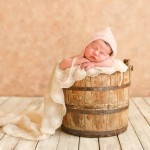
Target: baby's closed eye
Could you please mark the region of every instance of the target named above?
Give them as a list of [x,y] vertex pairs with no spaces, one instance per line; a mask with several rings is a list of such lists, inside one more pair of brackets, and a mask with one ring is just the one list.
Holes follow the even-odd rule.
[[92,45],[92,48],[96,50],[98,50],[98,47],[96,45]]

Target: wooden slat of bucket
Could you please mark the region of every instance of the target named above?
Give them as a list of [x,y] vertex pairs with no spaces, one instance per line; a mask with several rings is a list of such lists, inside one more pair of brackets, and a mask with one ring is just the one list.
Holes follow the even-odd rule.
[[[88,114],[84,114],[84,119],[86,126],[85,125],[85,130],[92,130],[93,126],[92,128],[93,122],[93,115]],[[91,91],[85,91],[85,96],[84,103],[86,107],[91,107],[92,97]],[[91,77],[86,76],[88,77],[85,78],[86,82],[85,80],[86,84],[86,87],[91,87]]]
[[[117,113],[112,113],[114,114],[108,114],[106,120],[107,118],[107,129],[105,130],[109,131],[117,129],[117,125],[118,127],[117,122],[118,124],[117,119]],[[108,96],[109,103],[108,101],[109,109],[110,109],[112,110],[117,108],[118,95],[117,90],[117,89],[115,90],[110,90],[109,93],[109,98]],[[110,76],[110,86],[118,86],[118,74],[117,72],[113,74]]]
[[[117,101],[118,99],[117,106],[119,108],[125,107],[124,106],[124,89],[122,88],[117,90],[118,94]],[[119,73],[117,74],[118,76],[118,82],[120,85],[119,86],[123,85],[124,83],[124,78],[123,73]]]
[[[92,91],[86,91],[84,95],[85,95],[84,100],[84,105],[88,107],[91,106],[92,97],[91,92]],[[85,80],[86,86],[87,87],[91,87],[91,77],[86,76],[88,77],[85,78],[86,82]]]
[[[79,124],[78,128],[79,130],[83,130],[84,129],[86,124],[85,123],[85,116],[86,118],[85,114],[80,114],[79,119],[78,117],[79,121]],[[79,95],[80,93],[79,97],[80,95],[80,99],[79,103],[80,107],[83,107],[84,109],[85,105],[85,95],[86,91],[80,91]],[[86,80],[84,79],[80,81],[80,87],[86,87]]]
[[119,112],[117,113],[117,117],[118,121],[117,119],[116,129],[118,129],[124,127],[126,124],[125,125],[126,121],[123,121],[126,113],[125,111],[127,111],[125,110],[121,112]]
[[[129,87],[125,87],[127,88],[124,88],[124,105],[128,105],[129,101]],[[124,83],[125,84],[126,84],[130,82],[130,76],[129,71],[131,70],[128,70],[122,74],[124,74],[124,81],[123,79]],[[130,69],[130,68],[129,67],[129,69]]]
[[[128,105],[129,93],[128,95],[129,87],[125,87],[127,88],[119,89],[118,90],[118,107],[120,108],[124,107]],[[127,126],[128,122],[128,110],[129,109],[125,110],[119,113],[117,113],[118,121],[118,127],[116,128],[121,128],[125,126]],[[127,70],[124,74],[123,72],[123,77],[121,85],[129,83],[129,70]],[[121,78],[121,72],[118,77],[118,80],[122,79]]]
[[[106,123],[104,122],[105,120],[103,119],[104,117],[100,115],[93,115],[93,123],[92,127],[93,131],[103,130],[102,129],[106,127],[104,125],[104,127],[102,126]],[[93,102],[92,109],[95,108],[99,108],[101,104],[100,100],[101,102],[99,91],[92,91]],[[91,81],[91,87],[100,87],[101,85],[101,78],[98,74],[98,76],[92,78]]]
[[79,130],[77,129],[79,129],[81,125],[80,124],[80,118],[81,114],[79,113],[74,113],[76,112],[72,113],[72,115],[73,121],[72,119],[74,126],[75,124],[75,129]]
[[63,89],[64,94],[65,98],[65,104],[69,104],[72,103],[72,90]]
[[[73,90],[74,98],[74,102],[76,103],[72,105],[80,105],[81,98],[80,100],[80,98],[82,94],[81,95],[80,91],[77,91]],[[81,87],[80,86],[80,81],[76,81],[73,86]]]
[[128,113],[129,109],[128,109],[123,112],[122,125],[124,126],[128,125]]
[[[69,112],[69,115],[65,117],[69,117],[70,119],[68,123],[70,125],[70,129],[71,128],[78,130],[83,129],[85,125],[84,122],[84,114],[79,114],[75,112]],[[76,90],[71,90],[74,92],[72,92],[74,96],[74,102],[76,101],[76,103],[72,103],[70,101],[69,105],[74,105],[78,107],[83,107],[84,105],[84,91]],[[85,80],[80,80],[82,81],[77,81],[72,85],[75,87],[81,87],[83,86],[84,88],[85,84]]]
[[[78,99],[79,97],[78,105],[83,106],[84,108],[85,102],[84,103],[85,95],[85,91],[81,91],[80,90],[79,95]],[[86,80],[84,79],[80,81],[77,82],[81,82],[80,83],[79,87],[86,87]]]
[[64,116],[63,121],[63,125],[69,128],[71,128],[76,129],[78,125],[76,124],[78,123],[76,114],[73,112],[66,112],[68,113]]
[[[118,92],[117,101],[117,108],[121,108],[124,107],[124,89],[118,89],[117,92]],[[123,111],[118,113],[117,112],[116,116],[118,119],[118,121],[116,125],[117,125],[116,128],[116,129],[123,128],[121,127],[125,126],[125,123],[123,126],[123,122],[124,118],[123,118],[125,114],[125,111]],[[124,83],[123,79],[124,81],[123,73],[119,73],[117,74],[118,76],[118,84],[121,84],[117,86],[120,86],[124,84]]]
[[[89,125],[91,128],[91,121],[89,117],[89,115],[87,115],[75,112],[67,112],[66,116],[63,118],[63,125],[71,129],[79,130],[83,131],[82,130],[87,128],[84,127],[88,125],[87,129],[89,129]],[[86,117],[86,119],[85,119],[84,118]],[[86,124],[85,121],[85,120],[86,120]]]
[[[64,89],[65,103],[65,104],[74,105],[82,105],[79,103],[83,103],[81,98],[84,96],[80,91],[76,90],[71,90],[69,87],[68,89]],[[73,86],[77,86],[80,87],[80,81],[76,81],[73,85]]]
[[[106,129],[106,120],[104,116],[102,115],[93,115],[93,131],[105,131]],[[101,108],[102,105],[101,94],[103,92],[99,91],[92,91],[93,102],[92,102],[93,104],[92,109],[95,108]],[[91,87],[100,87],[102,83],[101,78],[101,76],[99,75],[97,76],[93,78],[92,77],[91,83]]]
[[[109,94],[109,90],[105,90],[107,91],[101,91],[99,92],[100,102],[100,108],[103,109],[107,110],[108,108],[108,104]],[[102,74],[101,77],[101,86],[104,87],[109,87],[110,85],[110,75]]]
[[[73,105],[78,105],[79,103],[79,98],[80,92],[78,91],[72,90],[72,100],[70,104]],[[76,82],[75,82],[73,86],[79,86],[80,88],[80,82],[78,81]]]
[[93,115],[88,114],[84,114],[85,126],[84,130],[93,130]]
[[107,131],[109,131],[116,130],[118,125],[118,113],[115,113],[107,115],[108,116],[107,119]]
[[106,126],[107,128],[106,123],[107,125],[107,120],[105,118],[107,117],[107,113],[104,117],[104,115],[93,115],[93,131],[106,131]]
[[[117,108],[117,104],[118,96],[117,89],[115,90],[110,90],[109,93],[109,109],[112,109]],[[110,82],[111,86],[118,86],[118,73],[115,73],[111,75],[111,80],[110,78],[111,81]]]
[[[108,90],[104,91],[100,91],[100,98],[101,100],[100,103],[101,101],[101,105],[100,109],[108,110],[109,104],[109,99],[110,91]],[[101,84],[102,88],[103,86],[107,87],[105,86],[110,86],[111,84],[110,75],[102,74],[101,77]],[[108,123],[109,119],[109,114],[104,114],[103,116],[102,114],[102,119],[100,120],[106,120],[104,121],[105,123],[103,127],[105,128],[101,130],[110,130],[108,129],[109,127],[109,121]]]
[[64,116],[63,121],[63,125],[71,129],[81,130],[84,129],[85,125],[84,120],[84,116],[85,118],[84,114],[82,114],[75,112],[66,112],[68,113]]
[[80,114],[79,119],[78,117],[79,121],[79,127],[78,125],[79,130],[84,130],[86,125],[85,122],[85,114]]
[[[119,107],[124,107],[128,105],[129,97],[129,87],[127,87],[123,89],[118,89],[118,93]],[[128,109],[124,111],[120,114],[118,114],[119,120],[118,128],[126,126],[128,123]],[[123,84],[125,84],[129,83],[129,70],[128,70],[124,73],[123,74]]]
[[[125,103],[124,101],[125,105],[127,105],[129,104],[130,97],[129,92],[129,88],[131,87],[126,87],[128,88],[124,88],[124,97]],[[130,71],[131,71],[129,66],[128,72],[127,70],[124,74],[124,84],[128,82],[130,82]],[[130,110],[126,110],[125,114],[126,112],[124,119],[124,124],[127,124],[128,122],[128,111]]]
[[[92,94],[93,101],[91,102],[93,103],[92,108],[99,108],[101,106],[101,102],[100,93],[102,92],[98,91],[92,91],[91,95]],[[99,74],[98,76],[91,78],[91,87],[100,87],[101,85],[101,78]]]

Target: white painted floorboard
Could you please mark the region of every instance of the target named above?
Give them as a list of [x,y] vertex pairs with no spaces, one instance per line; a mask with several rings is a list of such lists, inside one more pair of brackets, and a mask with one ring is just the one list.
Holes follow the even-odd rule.
[[[150,97],[135,97],[130,100],[129,110],[129,114],[128,129],[123,133],[117,136],[108,137],[90,138],[80,137],[68,134],[64,132],[59,128],[54,135],[51,136],[47,139],[43,141],[32,141],[26,140],[19,138],[13,137],[8,135],[3,132],[2,128],[0,128],[0,150],[144,150],[150,150]],[[43,97],[0,97],[0,111],[7,113],[11,111],[18,112],[18,111],[33,110],[39,109],[43,104]]]

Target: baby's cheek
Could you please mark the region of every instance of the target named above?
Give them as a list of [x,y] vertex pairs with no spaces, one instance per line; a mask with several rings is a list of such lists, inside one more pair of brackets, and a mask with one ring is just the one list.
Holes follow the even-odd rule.
[[92,51],[92,49],[91,48],[87,48],[86,50],[85,48],[84,55],[88,56],[91,55]]
[[105,60],[109,58],[109,55],[103,55],[103,59]]

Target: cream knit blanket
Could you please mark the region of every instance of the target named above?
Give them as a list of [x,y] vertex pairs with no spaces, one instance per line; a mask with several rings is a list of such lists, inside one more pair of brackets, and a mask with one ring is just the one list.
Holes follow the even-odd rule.
[[[87,71],[83,70],[81,70],[79,65],[68,68],[66,70],[62,70],[59,68],[59,64],[60,60],[54,67],[52,77],[48,84],[47,88],[45,92],[44,101],[44,107],[42,110],[34,112],[14,113],[5,114],[1,112],[0,115],[0,126],[4,127],[3,128],[3,131],[8,134],[17,137],[19,137],[30,140],[43,140],[54,134],[56,129],[60,127],[62,122],[63,117],[66,113],[66,109],[64,100],[64,96],[62,88],[67,88],[73,85],[75,81],[78,81],[83,79],[87,76],[93,77],[96,76],[101,73],[110,74],[112,74],[117,71],[124,72],[129,68],[120,60],[115,60],[115,65],[112,67],[98,67],[92,68]],[[119,82],[118,85],[120,84]]]

